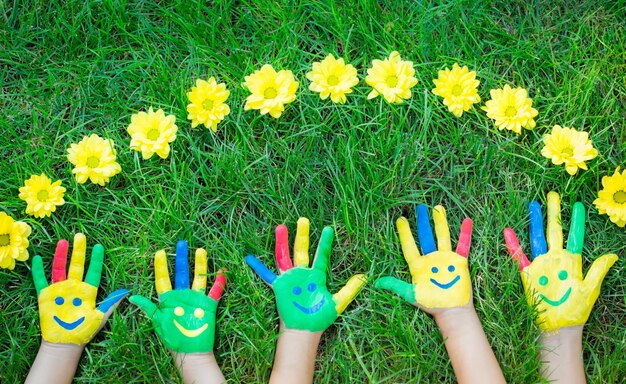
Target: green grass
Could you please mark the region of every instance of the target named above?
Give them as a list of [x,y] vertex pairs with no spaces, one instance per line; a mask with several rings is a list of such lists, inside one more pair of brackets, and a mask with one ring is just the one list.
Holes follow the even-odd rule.
[[[233,383],[268,381],[279,322],[271,291],[244,265],[243,256],[252,252],[272,266],[273,228],[283,222],[294,232],[298,216],[310,217],[312,244],[316,244],[324,224],[336,228],[329,285],[333,293],[354,273],[366,272],[373,279],[388,274],[409,280],[408,269],[401,255],[394,222],[402,214],[414,220],[414,204],[445,205],[454,239],[464,216],[476,223],[470,261],[475,306],[508,382],[531,383],[539,382],[538,333],[524,300],[519,276],[505,249],[501,230],[511,225],[528,246],[526,204],[534,198],[544,202],[548,190],[562,193],[564,225],[568,224],[572,203],[580,199],[588,208],[587,245],[583,253],[585,270],[602,253],[615,252],[621,257],[607,277],[584,332],[585,367],[589,382],[617,383],[626,376],[626,267],[626,233],[592,208],[601,177],[626,164],[625,10],[622,1],[431,1],[428,5],[402,1],[220,1],[208,6],[202,1],[0,1],[0,160],[0,209],[33,226],[30,253],[42,255],[48,272],[56,240],[85,232],[90,245],[100,241],[107,249],[104,276],[99,297],[120,286],[154,298],[152,257],[162,247],[172,253],[177,239],[188,239],[192,248],[207,247],[210,271],[226,266],[230,283],[218,309],[216,356],[226,377]],[[316,367],[316,383],[362,383],[454,382],[454,374],[433,318],[369,284],[345,313],[323,336]],[[170,357],[139,310],[125,301],[83,354],[75,382],[181,382]],[[344,106],[333,105],[307,90],[305,74],[313,61],[333,52],[356,66],[362,79],[371,60],[387,56],[393,49],[414,62],[419,81],[412,99],[400,106],[366,98],[369,89],[362,81]],[[481,98],[489,99],[488,90],[509,83],[527,88],[539,112],[537,129],[520,135],[497,131],[482,111],[474,110],[457,120],[430,91],[436,72],[456,61],[478,71]],[[19,263],[14,271],[0,270],[0,382],[12,383],[24,380],[40,343],[37,304],[28,263]],[[292,70],[300,84],[298,98],[278,121],[242,109],[247,92],[240,85],[244,77],[265,63]],[[92,132],[114,140],[123,171],[104,188],[91,184],[77,185],[66,157],[66,147]],[[130,149],[126,129],[131,115],[153,105],[178,116],[179,135],[169,158],[144,160]],[[588,130],[601,155],[590,163],[590,170],[572,177],[540,156],[541,138],[555,123]],[[217,131],[192,130],[186,118],[186,94],[197,79],[214,75],[231,89],[231,113]],[[27,218],[17,191],[27,177],[43,172],[64,182],[67,203],[48,220]]]

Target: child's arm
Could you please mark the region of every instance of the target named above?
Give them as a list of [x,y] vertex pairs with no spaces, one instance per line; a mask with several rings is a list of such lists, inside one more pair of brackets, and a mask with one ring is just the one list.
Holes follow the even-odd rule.
[[246,256],[246,262],[274,291],[281,323],[274,364],[270,380],[272,384],[281,383],[296,384],[312,382],[313,378],[315,358],[321,335],[337,318],[354,298],[366,280],[364,275],[354,275],[341,290],[333,295],[327,290],[326,277],[334,232],[331,227],[324,227],[312,267],[309,267],[309,221],[305,218],[299,218],[294,248],[293,262],[289,254],[288,231],[286,226],[280,224],[276,229],[276,261],[281,275],[276,275],[254,256],[250,255]]
[[423,255],[419,251],[415,242],[407,219],[403,217],[397,220],[397,227],[402,250],[412,276],[412,284],[387,276],[376,280],[376,287],[391,290],[415,306],[434,316],[441,332],[456,375],[459,383],[505,383],[504,377],[487,340],[473,306],[468,261],[473,222],[468,218],[463,221],[456,250],[452,251],[450,235],[445,209],[441,206],[436,206],[433,210],[437,245],[428,218],[428,211],[426,205],[418,205],[416,209],[417,223],[417,231]]
[[512,258],[518,262],[522,281],[528,303],[536,308],[537,315],[536,322],[542,333],[542,372],[547,379],[559,383],[585,383],[585,375],[582,357],[582,329],[600,292],[600,288],[605,275],[618,258],[615,254],[607,254],[596,259],[584,279],[582,269],[582,253],[584,240],[585,208],[581,202],[576,202],[573,206],[567,247],[563,249],[563,237],[560,198],[556,192],[549,192],[547,196],[547,225],[544,233],[542,211],[539,203],[535,201],[529,204],[531,262],[521,248],[515,232],[510,228],[503,230],[507,248]]
[[84,347],[104,326],[118,304],[129,293],[124,288],[113,292],[96,307],[95,301],[103,267],[104,249],[99,243],[93,247],[89,268],[83,281],[86,247],[86,237],[78,232],[74,238],[74,245],[68,271],[66,268],[69,244],[66,240],[59,240],[53,259],[52,274],[52,284],[48,284],[44,270],[42,258],[37,256],[33,259],[32,274],[38,298],[40,320],[42,336],[42,342],[36,358],[26,379],[26,383],[71,383]]
[[185,384],[218,384],[225,383],[226,381],[218,365],[214,355],[211,351],[207,353],[194,353],[190,354],[178,353],[172,353],[176,367],[177,367],[182,377]]
[[473,306],[468,306],[450,309],[435,315],[435,321],[439,327],[456,376],[459,383],[506,383],[500,367],[488,342],[479,319]]
[[551,382],[559,383],[578,384],[582,384],[586,383],[583,361],[582,348],[582,336],[583,326],[575,326],[562,328],[555,332],[544,332],[541,337],[542,343],[541,355],[542,367],[542,373],[545,378]]

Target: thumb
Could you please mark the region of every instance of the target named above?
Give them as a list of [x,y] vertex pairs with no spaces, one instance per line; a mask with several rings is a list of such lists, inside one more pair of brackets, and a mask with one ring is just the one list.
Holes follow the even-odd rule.
[[145,297],[140,295],[132,295],[129,299],[130,302],[138,306],[142,310],[144,311],[149,318],[152,318],[158,309],[156,305],[152,301]]
[[103,313],[103,319],[99,329],[100,330],[117,307],[123,298],[127,296],[129,292],[127,289],[118,289],[107,296],[100,304],[97,308],[97,310]]
[[394,277],[386,276],[376,280],[375,285],[376,288],[384,289],[392,291],[407,301],[412,304],[416,304],[415,292],[413,285],[402,281]]
[[600,286],[604,278],[608,271],[611,267],[618,259],[617,255],[613,254],[607,254],[602,256],[594,261],[586,276],[584,280],[584,284],[588,289],[593,290],[600,290]]

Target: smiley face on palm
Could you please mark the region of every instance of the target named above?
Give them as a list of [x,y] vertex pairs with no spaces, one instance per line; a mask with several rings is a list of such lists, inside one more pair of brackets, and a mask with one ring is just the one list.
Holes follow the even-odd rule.
[[334,233],[331,227],[324,227],[312,268],[309,268],[309,221],[305,218],[299,218],[294,250],[294,262],[292,263],[289,253],[288,231],[285,225],[279,225],[276,229],[276,260],[281,273],[278,277],[264,265],[254,256],[250,255],[246,257],[247,264],[274,290],[279,314],[287,329],[307,330],[313,332],[322,331],[329,327],[354,298],[366,280],[364,275],[354,275],[340,291],[333,295],[328,290],[326,284],[326,272]]
[[583,204],[579,202],[574,203],[567,248],[563,250],[563,238],[560,211],[560,196],[555,192],[549,192],[548,199],[547,240],[544,233],[541,207],[537,201],[529,203],[531,249],[534,260],[530,262],[520,247],[517,237],[512,229],[508,228],[503,231],[508,251],[518,263],[528,303],[537,307],[538,316],[537,323],[543,331],[552,331],[568,326],[583,325],[588,318],[593,305],[599,295],[601,284],[607,272],[617,259],[616,254],[607,254],[597,259],[592,265],[584,281],[582,273],[582,253],[584,238],[584,222],[585,210]]
[[463,221],[456,253],[452,251],[449,228],[447,222],[445,209],[441,206],[436,206],[433,210],[433,217],[437,239],[436,247],[428,216],[428,211],[425,205],[420,204],[416,207],[417,219],[417,231],[424,256],[421,256],[414,239],[407,219],[402,217],[397,220],[397,228],[403,253],[412,277],[412,284],[407,283],[393,277],[382,277],[376,281],[376,287],[391,290],[412,304],[420,307],[433,314],[436,310],[467,305],[471,298],[471,285],[467,260],[471,241],[472,221],[468,218]]
[[93,247],[90,264],[85,281],[82,281],[84,268],[86,249],[86,237],[81,233],[77,233],[74,238],[74,245],[68,273],[66,277],[66,266],[69,244],[67,240],[60,240],[57,245],[53,260],[52,279],[52,284],[48,286],[41,257],[37,256],[33,259],[32,273],[38,297],[41,329],[43,339],[52,343],[60,343],[84,345],[103,327],[115,306],[129,292],[123,288],[112,293],[96,308],[95,301],[103,267],[104,249],[99,243]]
[[207,297],[204,293],[207,283],[207,252],[201,248],[197,249],[195,255],[195,274],[191,289],[189,287],[188,243],[182,240],[177,243],[175,265],[175,289],[172,290],[167,264],[167,256],[164,250],[158,251],[155,256],[155,283],[160,302],[158,306],[145,297],[137,295],[131,296],[129,300],[140,307],[152,321],[156,332],[166,346],[174,352],[185,353],[193,353],[212,352],[214,343],[217,305],[226,284],[226,277],[220,270]]

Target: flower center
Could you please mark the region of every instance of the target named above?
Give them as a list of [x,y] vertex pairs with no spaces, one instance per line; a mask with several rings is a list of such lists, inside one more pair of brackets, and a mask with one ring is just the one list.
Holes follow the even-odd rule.
[[333,86],[337,85],[339,82],[339,81],[338,77],[334,75],[330,75],[329,77],[328,75],[327,81],[328,85]]
[[394,75],[393,75],[386,77],[386,84],[391,88],[393,88],[397,86],[398,82],[398,77]]
[[214,105],[214,104],[213,100],[207,99],[205,99],[202,104],[203,108],[206,110],[212,110]]
[[89,168],[96,168],[100,164],[100,160],[99,158],[95,156],[92,156],[87,159],[86,163]]
[[2,247],[10,245],[10,235],[8,234],[1,234],[0,237],[0,247]]
[[617,191],[619,192],[614,193],[613,198],[616,203],[621,204],[626,203],[626,191]]
[[462,87],[459,85],[457,84],[452,87],[451,92],[453,96],[460,96],[462,92]]
[[513,106],[508,106],[505,111],[504,113],[506,117],[513,117],[517,115],[517,108]]
[[569,157],[573,156],[574,150],[573,148],[568,146],[562,149],[562,154],[563,154]]
[[40,190],[37,194],[37,198],[40,202],[44,202],[48,200],[49,196],[49,192],[48,191],[44,189],[45,190]]
[[278,94],[276,89],[272,87],[269,87],[265,89],[264,94],[264,98],[267,99],[274,99],[277,95]]
[[152,129],[147,132],[146,137],[150,140],[154,141],[158,139],[160,135],[160,133],[158,129]]

